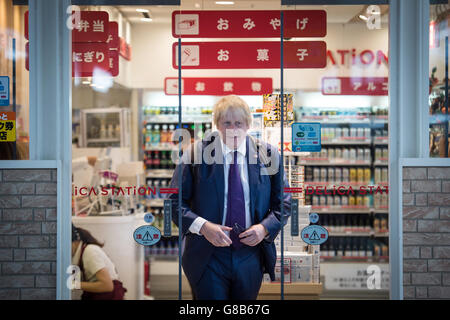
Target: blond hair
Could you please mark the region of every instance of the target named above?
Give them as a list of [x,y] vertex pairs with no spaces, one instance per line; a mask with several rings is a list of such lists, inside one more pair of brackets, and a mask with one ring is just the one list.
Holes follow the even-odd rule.
[[214,105],[213,112],[213,120],[216,127],[219,121],[225,114],[231,110],[240,112],[249,127],[250,127],[252,120],[250,109],[247,103],[241,98],[236,95],[228,95],[223,97]]

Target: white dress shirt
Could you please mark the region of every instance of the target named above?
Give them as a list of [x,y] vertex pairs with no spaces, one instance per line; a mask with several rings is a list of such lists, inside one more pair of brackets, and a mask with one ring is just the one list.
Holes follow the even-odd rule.
[[[245,226],[242,226],[247,229],[251,226],[250,205],[250,196],[248,176],[248,167],[246,159],[246,140],[245,138],[236,151],[238,152],[237,157],[237,161],[239,165],[239,170],[242,184],[243,188],[245,205]],[[223,143],[222,139],[220,139],[223,152],[224,160],[224,201],[223,216],[222,225],[225,225],[227,213],[227,205],[228,183],[228,176],[230,165],[233,160],[233,150],[229,148]],[[200,235],[200,230],[203,225],[207,220],[201,217],[197,217],[191,225],[189,229],[190,232]],[[229,235],[229,231],[223,231],[228,235]]]

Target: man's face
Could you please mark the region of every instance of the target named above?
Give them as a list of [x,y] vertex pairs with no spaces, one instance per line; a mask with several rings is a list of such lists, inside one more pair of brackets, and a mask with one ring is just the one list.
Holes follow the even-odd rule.
[[231,110],[225,114],[218,120],[217,127],[220,133],[225,144],[231,149],[237,149],[238,147],[243,141],[249,128],[246,121],[241,113],[234,110]]

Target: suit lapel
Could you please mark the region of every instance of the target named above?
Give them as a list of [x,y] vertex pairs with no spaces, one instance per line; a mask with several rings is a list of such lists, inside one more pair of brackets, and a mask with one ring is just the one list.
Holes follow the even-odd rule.
[[[222,224],[224,213],[223,211],[224,207],[224,192],[225,194],[224,185],[224,165],[222,159],[222,163],[213,163],[213,173],[212,175],[214,178],[216,190],[218,202],[219,212],[219,220],[215,223]],[[212,156],[216,156],[215,155],[216,150],[223,159],[223,153],[220,141],[216,146],[216,147],[212,152]],[[215,135],[215,139],[220,139],[220,135]],[[204,196],[208,196],[207,194]]]

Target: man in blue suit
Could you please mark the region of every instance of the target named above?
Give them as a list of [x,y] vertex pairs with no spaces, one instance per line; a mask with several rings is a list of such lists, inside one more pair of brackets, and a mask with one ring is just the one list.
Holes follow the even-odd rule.
[[[272,280],[275,279],[274,270],[276,259],[274,240],[285,223],[290,210],[290,198],[287,193],[281,201],[282,187],[280,177],[282,173],[287,187],[279,153],[276,148],[246,134],[251,124],[251,115],[248,105],[239,97],[231,95],[218,100],[213,110],[215,124],[218,130],[185,151],[171,181],[171,187],[178,187],[181,178],[182,202],[181,206],[182,222],[180,232],[185,242],[182,259],[182,266],[189,282],[195,299],[241,299],[252,300],[256,299],[262,282],[263,273],[269,273]],[[178,209],[174,209],[173,220],[178,226]],[[171,194],[170,199],[177,200],[178,194]],[[284,219],[281,215],[282,201],[284,208]]]

